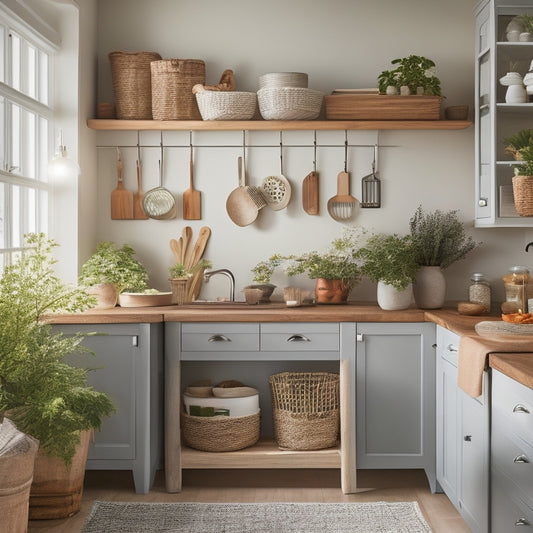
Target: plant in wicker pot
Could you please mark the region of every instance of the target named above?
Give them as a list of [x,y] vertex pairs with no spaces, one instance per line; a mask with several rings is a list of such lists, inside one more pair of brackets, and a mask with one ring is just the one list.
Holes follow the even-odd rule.
[[205,269],[212,267],[212,263],[206,259],[203,259],[189,269],[182,263],[176,263],[169,268],[169,272],[170,276],[169,280],[172,293],[172,303],[177,305],[193,302],[196,291],[196,288],[202,277]]
[[363,274],[373,281],[378,283],[377,292],[377,300],[380,307],[386,310],[393,310],[406,309],[410,305],[412,297],[412,284],[415,279],[419,266],[415,258],[413,243],[411,235],[401,236],[394,234],[377,234],[370,237],[365,246],[359,251],[364,260],[362,268]]
[[476,243],[471,236],[467,236],[465,226],[458,218],[456,209],[446,212],[438,210],[427,213],[419,206],[410,220],[410,232],[412,239],[416,262],[420,265],[413,288],[416,303],[419,308],[426,309],[440,309],[444,303],[446,290],[446,281],[442,271],[455,262],[463,258],[480,243]]
[[70,337],[54,331],[44,317],[53,313],[82,311],[94,304],[94,299],[81,289],[67,287],[54,275],[52,252],[57,243],[42,235],[26,235],[25,247],[14,263],[6,267],[0,280],[0,415],[6,414],[21,431],[39,440],[40,448],[35,464],[35,469],[30,496],[30,518],[54,518],[65,517],[78,511],[80,507],[87,452],[89,432],[100,428],[102,418],[111,414],[114,409],[110,398],[87,385],[87,369],[72,366],[64,359],[68,354],[88,352],[81,344],[84,337],[81,333]]
[[533,130],[529,129],[524,129],[512,136],[504,139],[505,151],[511,154],[517,163],[513,165],[514,167],[514,176],[512,179],[514,203],[518,215],[526,217],[533,216]]

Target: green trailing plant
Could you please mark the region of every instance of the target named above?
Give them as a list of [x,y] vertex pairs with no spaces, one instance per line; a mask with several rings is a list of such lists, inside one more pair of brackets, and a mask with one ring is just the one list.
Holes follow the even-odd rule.
[[415,255],[416,262],[422,266],[440,266],[443,270],[455,262],[462,259],[480,243],[476,243],[471,236],[467,236],[463,223],[458,218],[456,209],[445,212],[438,210],[428,213],[423,211],[420,205],[410,220],[410,229]]
[[404,290],[414,280],[419,267],[415,257],[415,252],[411,235],[400,236],[396,234],[375,234],[370,237],[365,246],[359,251],[363,260],[362,273],[374,282],[381,281],[390,285],[399,290]]
[[435,63],[430,59],[416,55],[409,55],[409,56],[392,60],[392,65],[397,65],[395,69],[383,71],[378,77],[378,86],[380,93],[386,93],[387,87],[392,86],[396,88],[399,93],[401,86],[408,86],[411,94],[417,94],[418,88],[422,87],[425,95],[442,96],[441,84],[439,78],[435,76]]
[[105,241],[97,244],[95,253],[82,265],[79,281],[80,285],[85,286],[90,286],[102,283],[111,283],[116,285],[119,293],[126,291],[129,292],[142,292],[148,288],[148,274],[145,268],[138,260],[134,258],[135,251],[130,245],[125,244],[119,249],[115,243],[109,241]]
[[322,278],[331,280],[336,279],[342,280],[349,289],[353,288],[361,278],[361,259],[359,253],[359,240],[362,233],[354,228],[345,228],[342,237],[333,240],[327,250],[322,253],[315,251],[308,252],[300,255],[286,255],[274,254],[269,259],[260,262],[252,268],[253,280],[258,283],[270,283],[271,278],[277,268],[281,267],[284,273],[289,276],[307,274],[310,279]]
[[77,353],[92,354],[81,345],[84,334],[66,335],[54,331],[43,317],[53,313],[82,311],[94,305],[94,299],[78,288],[69,288],[54,274],[53,267],[55,263],[52,253],[57,244],[43,234],[31,234],[26,236],[24,248],[13,264],[6,267],[0,280],[0,415],[7,413],[20,430],[35,437],[47,454],[59,457],[69,464],[80,441],[81,430],[100,429],[102,418],[113,413],[113,406],[106,394],[97,391],[87,385],[88,369],[75,367],[65,362],[65,356]]
[[199,270],[203,268],[208,269],[212,268],[212,264],[208,259],[203,259],[200,261],[190,269],[186,268],[183,263],[177,263],[169,267],[169,272],[171,279],[187,279],[193,276]]

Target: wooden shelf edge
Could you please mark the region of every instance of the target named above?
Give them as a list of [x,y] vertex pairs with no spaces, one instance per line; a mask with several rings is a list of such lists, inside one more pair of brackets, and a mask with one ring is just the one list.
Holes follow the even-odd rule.
[[225,469],[229,468],[256,469],[260,468],[277,469],[284,468],[288,469],[305,468],[332,468],[336,469],[341,467],[340,446],[321,450],[301,451],[280,450],[275,442],[269,439],[261,439],[255,446],[232,452],[205,452],[182,446],[181,451],[181,468],[198,469]]
[[87,124],[90,129],[104,131],[134,131],[145,130],[178,131],[205,131],[272,130],[276,131],[283,130],[456,130],[465,129],[472,125],[471,121],[440,120],[436,121],[418,120],[378,120],[356,121],[334,120],[300,121],[269,121],[265,120],[235,121],[174,121],[138,120],[92,119],[88,119]]

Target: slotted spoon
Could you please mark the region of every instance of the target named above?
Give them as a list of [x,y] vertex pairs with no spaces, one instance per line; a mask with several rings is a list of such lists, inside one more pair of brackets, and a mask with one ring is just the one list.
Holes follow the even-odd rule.
[[328,200],[327,206],[328,212],[333,219],[339,221],[344,221],[352,218],[356,207],[357,199],[350,194],[350,175],[347,171],[347,141],[345,141],[345,151],[344,170],[339,173],[337,177],[337,194]]

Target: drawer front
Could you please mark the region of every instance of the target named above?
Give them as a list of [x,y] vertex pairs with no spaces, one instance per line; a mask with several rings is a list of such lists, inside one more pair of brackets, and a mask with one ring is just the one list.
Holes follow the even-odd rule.
[[259,324],[251,323],[183,323],[182,325],[181,348],[182,352],[224,352],[259,351]]
[[494,409],[499,409],[502,414],[508,419],[515,434],[531,445],[533,445],[533,390],[521,384],[498,371],[493,371],[492,390],[492,401]]
[[437,326],[437,344],[439,352],[439,356],[442,357],[450,362],[455,366],[457,366],[458,362],[459,335],[440,326]]
[[311,351],[339,351],[340,347],[339,332],[339,325],[336,323],[302,323],[280,324],[269,323],[261,325],[261,351],[292,352]]
[[517,439],[512,430],[509,422],[499,410],[493,410],[492,454],[492,459],[494,466],[514,481],[522,493],[528,497],[528,503],[533,507],[533,447]]
[[513,495],[512,482],[503,475],[493,470],[492,474],[491,519],[491,530],[496,533],[502,533],[518,531],[521,533],[529,532],[533,533],[533,512],[520,498]]

